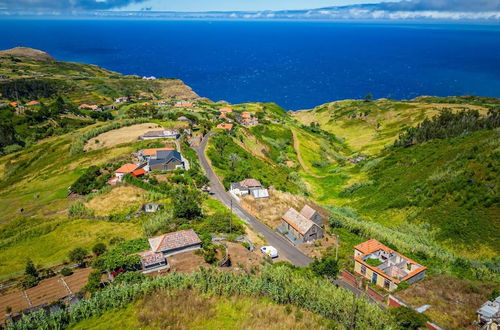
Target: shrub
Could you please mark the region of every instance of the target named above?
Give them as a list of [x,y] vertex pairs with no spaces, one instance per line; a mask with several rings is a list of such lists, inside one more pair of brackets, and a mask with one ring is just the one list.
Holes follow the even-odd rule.
[[26,275],[21,281],[19,284],[23,289],[27,289],[35,286],[38,285],[39,281],[40,280],[36,277],[32,275]]
[[98,243],[93,246],[92,251],[96,256],[100,256],[101,255],[105,252],[106,252],[107,248],[105,244],[103,243]]
[[86,249],[79,247],[77,247],[69,252],[68,257],[70,261],[79,264],[77,265],[82,265],[85,259],[88,254],[88,252]]
[[100,289],[101,287],[102,276],[100,271],[98,270],[94,270],[89,274],[88,279],[88,281],[84,288],[85,291],[88,292],[93,293]]
[[424,328],[426,323],[429,319],[423,314],[418,312],[411,308],[404,306],[399,306],[401,307],[394,308],[389,311],[391,315],[398,326],[398,329],[404,329],[417,330],[421,328]]
[[28,259],[26,263],[25,269],[25,273],[27,276],[31,276],[37,278],[38,278],[38,272],[32,260],[30,259]]
[[69,276],[73,274],[73,272],[71,268],[67,267],[63,267],[60,272],[61,274],[61,275],[65,276]]
[[89,217],[94,217],[94,210],[90,208],[86,207],[82,201],[78,201],[72,204],[71,204],[68,210],[68,213],[69,217],[78,218],[78,217],[82,218]]
[[333,255],[326,255],[321,260],[315,259],[310,266],[313,272],[320,276],[326,277],[330,280],[334,280],[338,277],[339,269],[338,263]]

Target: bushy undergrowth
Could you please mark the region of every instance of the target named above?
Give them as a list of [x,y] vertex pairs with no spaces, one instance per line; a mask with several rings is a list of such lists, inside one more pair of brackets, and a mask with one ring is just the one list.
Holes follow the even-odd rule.
[[500,110],[490,110],[487,116],[483,117],[475,110],[462,111],[455,113],[448,109],[445,109],[438,115],[430,119],[426,119],[416,127],[407,128],[398,138],[394,145],[399,146],[407,147],[433,139],[443,139],[457,136],[469,133],[477,130],[492,129],[500,127]]
[[[408,148],[390,148],[383,153],[377,163],[369,166],[368,179],[374,183],[370,185],[345,188],[351,193],[342,195],[351,200],[350,205],[358,210],[360,214],[381,222],[391,218],[395,212],[406,215],[405,221],[413,223],[428,223],[436,232],[436,237],[441,246],[452,249],[458,254],[461,250],[468,253],[467,246],[486,246],[490,252],[481,257],[492,256],[493,252],[499,252],[498,239],[495,234],[500,230],[498,216],[500,208],[499,183],[500,159],[498,149],[500,145],[500,131],[483,130],[468,135],[444,140],[435,140]],[[359,164],[357,168],[361,171],[368,165]]]
[[212,165],[219,169],[224,175],[223,185],[228,189],[232,182],[237,182],[247,178],[254,178],[258,180],[265,186],[274,185],[276,189],[289,192],[295,193],[299,192],[299,185],[297,182],[299,178],[293,176],[292,172],[289,168],[279,165],[274,166],[266,162],[255,157],[236,144],[229,135],[223,134],[218,134],[213,136],[210,142],[210,147],[206,153],[212,162]]
[[340,327],[366,329],[386,329],[391,328],[393,324],[388,315],[374,305],[361,298],[357,298],[350,292],[342,288],[337,288],[328,281],[308,276],[294,271],[285,265],[266,267],[260,276],[244,275],[218,271],[213,269],[202,269],[198,272],[191,274],[172,274],[165,277],[148,278],[138,283],[123,285],[115,285],[94,294],[87,300],[83,300],[69,308],[50,314],[40,311],[25,316],[18,322],[9,324],[9,329],[36,329],[65,328],[87,318],[101,316],[106,310],[123,308],[132,302],[160,289],[172,290],[194,288],[204,293],[227,296],[242,295],[254,295],[267,297],[279,304],[292,304],[328,318],[338,323]]

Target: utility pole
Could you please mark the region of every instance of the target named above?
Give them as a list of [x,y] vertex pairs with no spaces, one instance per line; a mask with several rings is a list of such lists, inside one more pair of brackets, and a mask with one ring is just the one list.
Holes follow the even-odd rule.
[[339,240],[339,236],[336,234],[334,234],[336,239],[336,261],[338,261],[338,256]]

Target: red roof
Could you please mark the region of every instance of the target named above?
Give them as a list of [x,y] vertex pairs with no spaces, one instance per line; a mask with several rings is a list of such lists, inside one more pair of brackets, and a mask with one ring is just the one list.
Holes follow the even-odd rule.
[[222,113],[231,113],[232,111],[233,110],[229,107],[223,107],[225,108],[221,108],[220,111]]
[[115,173],[132,173],[136,168],[137,170],[137,165],[129,163],[130,164],[125,164],[120,167],[120,168],[115,171]]
[[140,168],[142,169],[137,169],[133,171],[131,175],[134,177],[137,177],[145,175],[146,171],[145,172],[144,168]]
[[195,230],[189,229],[190,230],[185,230],[169,233],[159,236],[148,239],[152,252],[163,252],[177,249],[190,247],[197,244],[201,244],[201,241],[194,231]]
[[231,130],[233,126],[232,124],[225,123],[217,125],[217,128],[220,129],[227,130]]
[[40,103],[41,102],[37,101],[34,100],[29,102],[25,105],[31,106],[35,105],[39,105]]
[[364,242],[353,247],[357,250],[364,254],[369,254],[376,251],[381,249],[386,251],[390,251],[392,252],[393,251],[377,240],[375,239],[371,239],[369,240]]

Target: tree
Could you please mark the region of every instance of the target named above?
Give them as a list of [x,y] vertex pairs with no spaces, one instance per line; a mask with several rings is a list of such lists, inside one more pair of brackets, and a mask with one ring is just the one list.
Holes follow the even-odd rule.
[[219,134],[215,136],[213,141],[215,149],[216,149],[220,156],[223,156],[226,145],[227,147],[229,143],[228,138],[226,135],[222,134]]
[[339,268],[338,263],[334,255],[326,255],[321,260],[315,259],[311,265],[312,271],[318,275],[323,276],[331,280],[335,280],[339,272]]
[[371,102],[373,98],[373,95],[370,93],[369,93],[365,95],[364,100],[366,102]]
[[98,270],[93,270],[89,275],[87,284],[86,284],[84,289],[88,292],[92,293],[100,289],[101,285],[101,272]]
[[405,306],[401,306],[396,308],[391,309],[390,313],[393,318],[398,326],[399,329],[405,329],[416,330],[420,328],[424,328],[426,323],[429,319],[423,314],[418,312],[411,308]]
[[101,255],[105,252],[106,252],[107,248],[105,244],[103,243],[98,243],[93,246],[92,251],[96,256],[100,256]]
[[240,160],[239,159],[239,158],[237,154],[236,153],[232,153],[229,157],[231,165],[231,170],[234,170],[235,163]]
[[201,207],[202,201],[202,197],[201,193],[197,190],[189,188],[185,186],[179,186],[176,190],[176,192],[173,198],[173,213],[174,217],[186,219],[191,220],[196,218],[202,215],[202,211]]
[[25,274],[28,276],[32,276],[36,278],[38,278],[38,272],[32,260],[30,259],[28,259],[26,263],[25,270]]
[[79,247],[70,251],[68,256],[70,261],[79,264],[77,265],[82,265],[85,258],[88,254],[87,250],[83,248]]

